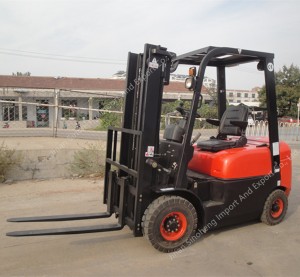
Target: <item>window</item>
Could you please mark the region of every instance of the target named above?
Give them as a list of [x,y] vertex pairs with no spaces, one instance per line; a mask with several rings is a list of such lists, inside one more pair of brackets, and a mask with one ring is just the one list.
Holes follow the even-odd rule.
[[244,96],[246,98],[248,98],[248,93],[245,93]]
[[77,117],[77,109],[74,109],[74,107],[77,107],[77,100],[76,100],[72,99],[74,100],[61,100],[62,107],[63,106],[67,106],[71,108],[62,108],[62,117],[65,117],[67,119],[71,117]]
[[49,104],[49,100],[48,100],[42,99],[44,100],[36,100],[37,104],[38,103],[43,105],[37,105],[36,108],[36,127],[49,127],[49,106],[43,106]]
[[27,106],[22,106],[22,120],[27,120]]
[[252,93],[252,98],[256,98],[254,93],[253,95]]
[[[2,117],[3,121],[14,121],[18,120],[18,115],[19,117],[18,110],[18,106],[17,106],[13,103],[2,103]],[[10,102],[16,101],[13,99],[2,99],[6,101],[12,101]]]
[[231,93],[230,91],[229,96],[229,97],[233,97],[234,96],[232,91]]
[[237,93],[237,97],[241,97],[241,93]]
[[[18,121],[19,119],[19,104],[12,103],[16,100],[12,99],[3,99],[3,100],[12,102],[10,103],[2,103],[2,120],[5,121]],[[27,120],[27,106],[22,105],[22,119],[20,120]]]

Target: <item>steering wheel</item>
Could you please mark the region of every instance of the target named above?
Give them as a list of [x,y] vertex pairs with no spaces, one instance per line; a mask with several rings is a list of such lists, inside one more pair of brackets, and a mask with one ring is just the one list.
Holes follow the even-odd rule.
[[[177,111],[184,117],[188,117],[190,113],[190,111],[186,109],[185,109],[181,106],[180,106],[176,108],[176,112]],[[201,117],[199,113],[196,113],[195,117],[198,118],[200,118]]]

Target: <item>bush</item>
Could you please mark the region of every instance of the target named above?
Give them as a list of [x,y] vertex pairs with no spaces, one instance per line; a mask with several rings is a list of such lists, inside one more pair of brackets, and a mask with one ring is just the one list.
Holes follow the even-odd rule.
[[[100,125],[96,127],[96,130],[105,130],[110,126],[117,127],[121,127],[122,116],[124,116],[120,113],[101,112],[100,115],[100,122],[99,120]],[[99,105],[103,110],[116,111],[121,111],[122,105],[123,107],[123,102],[124,102],[122,98],[117,98],[115,99],[106,99],[101,101],[101,105]]]
[[103,113],[100,120],[101,124],[101,129],[104,130],[102,129],[106,130],[109,126],[117,127],[121,127],[121,122],[122,116],[121,114],[111,113]]
[[21,160],[21,156],[15,152],[17,151],[13,149],[8,149],[4,144],[4,142],[2,142],[2,143],[0,146],[0,183],[5,181],[6,178],[5,177],[7,172],[17,165],[20,164]]
[[106,151],[104,150],[104,146],[88,145],[87,148],[75,152],[73,160],[70,167],[71,172],[79,176],[91,176],[89,175],[98,176],[103,176],[104,170],[104,165],[105,155]]

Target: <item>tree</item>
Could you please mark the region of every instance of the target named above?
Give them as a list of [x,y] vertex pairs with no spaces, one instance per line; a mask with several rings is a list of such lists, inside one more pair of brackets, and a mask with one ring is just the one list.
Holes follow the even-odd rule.
[[26,77],[31,75],[31,73],[29,72],[21,73],[23,72],[15,72],[17,73],[12,73],[12,76],[26,76]]
[[[100,129],[106,129],[110,126],[119,127],[121,127],[121,124],[122,114],[116,113],[102,112],[100,116],[100,121],[101,125]],[[101,103],[101,109],[115,111],[121,111],[123,104],[123,99],[119,98],[114,98],[116,99],[104,99]]]
[[211,106],[213,107],[217,107],[218,99],[217,91],[215,86],[213,84],[209,84],[206,88],[207,89],[207,93],[211,98],[212,99]]
[[[191,101],[187,100],[175,100],[177,101],[163,102],[162,107],[162,115],[166,115],[168,113],[174,112],[178,106],[182,103],[184,109],[190,110],[191,106]],[[216,102],[214,102],[210,104],[205,104],[203,102],[201,106],[197,111],[200,115],[201,118],[217,118],[217,109]],[[202,127],[205,123],[205,121],[201,121],[196,120],[194,127],[195,129],[198,128]],[[162,117],[161,122],[161,128],[164,129],[165,127],[165,119],[166,118]],[[180,116],[180,114],[177,115]]]
[[[277,100],[278,116],[282,116],[289,115],[287,116],[297,117],[297,104],[299,100],[300,96],[300,71],[299,67],[295,66],[293,64],[289,67],[283,65],[282,69],[275,73],[275,79]],[[259,98],[262,107],[266,107],[266,91],[265,86],[259,91]]]

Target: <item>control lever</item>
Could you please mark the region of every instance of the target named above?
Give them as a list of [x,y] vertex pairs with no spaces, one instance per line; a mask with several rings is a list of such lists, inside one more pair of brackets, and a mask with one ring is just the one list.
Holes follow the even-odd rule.
[[[185,116],[189,116],[190,111],[186,109],[185,109],[181,106],[177,107],[176,106],[176,111],[178,111],[183,117]],[[198,118],[200,118],[201,117],[199,113],[196,113],[195,117]]]
[[200,138],[201,134],[199,131],[192,139],[191,141],[191,145],[192,145]]
[[176,111],[177,111],[183,116],[187,115],[186,114],[186,110],[181,106],[177,107],[176,106]]
[[172,173],[171,172],[171,170],[163,167],[164,166],[162,166],[156,161],[153,159],[149,158],[146,160],[146,164],[147,164],[153,168],[154,169],[155,169],[160,172],[163,171],[168,174]]

